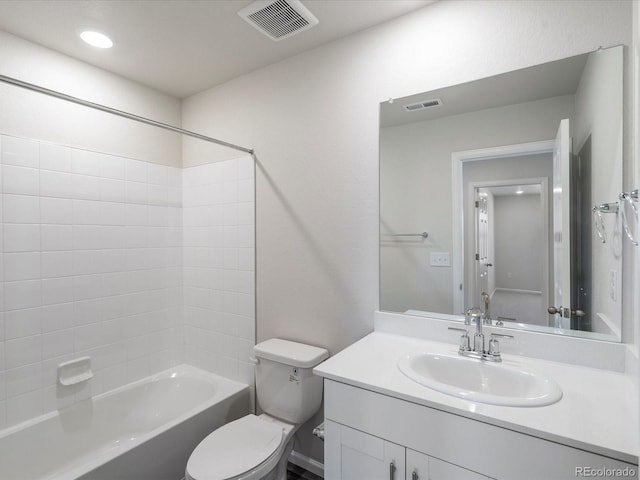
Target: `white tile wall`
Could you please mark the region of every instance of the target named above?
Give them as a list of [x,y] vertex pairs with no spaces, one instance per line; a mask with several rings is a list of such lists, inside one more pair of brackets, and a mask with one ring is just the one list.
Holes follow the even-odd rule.
[[251,157],[246,156],[233,160],[183,169],[184,267],[185,336],[185,357],[189,363],[253,385],[253,365],[249,360],[255,340],[255,242],[254,163]]
[[[182,191],[182,170],[124,158],[8,136],[0,136],[0,410],[0,429],[166,368],[182,361],[183,338]],[[85,384],[70,388],[57,386],[56,369],[59,362],[85,355],[92,357],[94,378]]]
[[[9,136],[0,136],[0,359],[0,429],[129,382],[183,361],[253,385],[253,366],[249,360],[255,340],[255,242],[254,163],[251,156],[182,170],[150,163]],[[77,387],[60,387],[56,382],[57,363],[89,354],[96,377]]]

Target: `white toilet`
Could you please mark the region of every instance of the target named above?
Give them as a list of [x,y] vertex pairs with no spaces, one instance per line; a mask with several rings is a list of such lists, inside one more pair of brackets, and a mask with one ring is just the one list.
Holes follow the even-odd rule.
[[186,467],[185,480],[284,480],[286,476],[286,465],[292,446],[294,432],[319,409],[322,398],[322,378],[313,375],[311,369],[328,357],[328,350],[281,339],[271,339],[254,346],[256,360],[256,396],[261,409],[266,412],[259,416],[251,414],[223,426],[208,435],[193,451]]

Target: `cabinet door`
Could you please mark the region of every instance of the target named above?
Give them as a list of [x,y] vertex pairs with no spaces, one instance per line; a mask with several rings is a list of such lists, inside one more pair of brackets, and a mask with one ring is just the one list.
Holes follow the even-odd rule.
[[429,457],[425,454],[407,448],[406,453],[406,473],[405,480],[428,480],[432,477],[429,476]]
[[426,455],[426,454],[409,449],[406,449],[406,473],[405,480],[488,480],[488,477],[479,474],[447,462],[442,461]]
[[404,447],[330,421],[325,421],[325,478],[333,480],[403,480],[405,476],[405,451]]

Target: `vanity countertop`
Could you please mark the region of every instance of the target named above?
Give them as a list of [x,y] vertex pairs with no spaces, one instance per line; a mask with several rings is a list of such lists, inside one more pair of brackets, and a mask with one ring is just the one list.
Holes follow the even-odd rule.
[[408,354],[426,353],[456,355],[458,346],[375,331],[313,369],[314,373],[325,378],[461,416],[491,424],[638,465],[640,446],[638,426],[638,387],[626,374],[502,353],[504,364],[541,372],[555,380],[562,387],[563,397],[556,404],[540,407],[519,407],[499,406],[473,402],[438,392],[408,379],[397,367],[398,360]]

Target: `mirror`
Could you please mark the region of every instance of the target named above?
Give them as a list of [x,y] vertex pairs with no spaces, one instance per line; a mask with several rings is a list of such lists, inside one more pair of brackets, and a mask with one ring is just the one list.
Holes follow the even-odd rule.
[[623,114],[623,46],[618,46],[467,83],[384,102],[380,106],[380,310],[448,319],[462,319],[467,308],[481,306],[482,292],[489,295],[489,313],[492,323],[507,327],[619,341],[621,337],[622,238],[617,210],[618,195],[622,190]]

